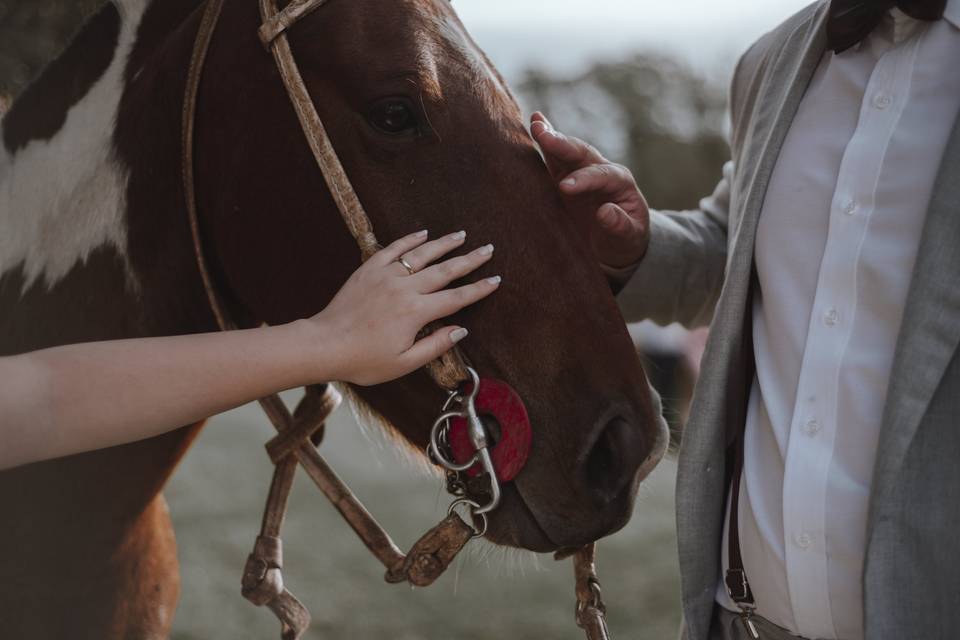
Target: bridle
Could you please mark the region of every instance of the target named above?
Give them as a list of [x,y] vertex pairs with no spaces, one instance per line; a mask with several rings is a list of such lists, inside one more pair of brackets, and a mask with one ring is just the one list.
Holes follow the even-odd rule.
[[[486,533],[487,515],[500,504],[500,480],[510,481],[526,458],[498,465],[477,409],[485,391],[502,382],[482,380],[457,348],[427,366],[430,375],[449,395],[432,429],[428,453],[433,461],[446,469],[448,489],[455,497],[444,519],[420,538],[406,556],[317,452],[326,420],[342,399],[330,384],[312,385],[292,415],[277,394],[258,400],[278,434],[265,445],[275,467],[259,535],[245,565],[242,583],[242,595],[258,606],[267,605],[280,620],[283,640],[299,639],[309,625],[310,614],[301,602],[283,586],[280,532],[297,465],[301,466],[370,550],[386,566],[386,582],[426,586],[435,581],[470,540]],[[259,0],[262,24],[258,31],[262,43],[272,54],[307,141],[340,213],[365,260],[380,248],[371,223],[335,151],[296,64],[285,31],[329,0],[293,0],[281,11],[274,0]],[[188,71],[182,114],[182,179],[195,256],[210,307],[221,331],[235,328],[217,292],[206,261],[200,233],[194,170],[194,125],[200,81],[212,37],[225,0],[206,0]],[[605,610],[594,564],[595,545],[591,544],[570,554],[556,554],[557,559],[573,554],[577,602],[574,618],[590,640],[607,640]],[[481,504],[468,496],[466,475],[484,474],[489,483],[487,503]],[[456,511],[462,507],[480,524],[477,528],[467,523]]]

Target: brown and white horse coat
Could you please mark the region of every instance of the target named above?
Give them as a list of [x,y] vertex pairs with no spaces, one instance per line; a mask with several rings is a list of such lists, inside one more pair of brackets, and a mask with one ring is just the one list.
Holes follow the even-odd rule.
[[[524,472],[508,486],[488,534],[495,541],[541,550],[582,545],[622,526],[630,514],[637,483],[662,453],[663,435],[653,417],[644,379],[612,297],[594,265],[584,230],[566,215],[503,82],[443,0],[356,1],[331,3],[296,27],[291,42],[318,109],[383,242],[422,227],[438,233],[465,228],[472,239],[497,244],[497,269],[506,283],[496,296],[457,316],[472,332],[467,354],[482,374],[510,381],[526,401],[535,429],[534,447]],[[186,70],[198,24],[200,0],[113,0],[92,17],[65,52],[17,99],[2,120],[0,156],[0,356],[75,342],[215,330],[192,249],[180,174],[180,122]],[[149,440],[0,472],[0,638],[153,638],[167,635],[179,592],[176,547],[161,489],[200,428],[196,424]],[[231,314],[240,326],[287,321],[319,311],[358,264],[358,253],[323,184],[269,57],[255,36],[259,18],[254,0],[228,2],[210,50],[197,112],[196,169],[201,226],[209,261]],[[443,395],[422,371],[394,383],[360,391],[362,399],[421,450]],[[423,123],[417,136],[386,139],[367,127],[363,116],[370,100],[406,94]]]

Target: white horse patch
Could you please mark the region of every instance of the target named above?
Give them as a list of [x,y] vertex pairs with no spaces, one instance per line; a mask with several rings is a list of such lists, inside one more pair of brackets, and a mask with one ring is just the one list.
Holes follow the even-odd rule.
[[125,214],[126,172],[113,155],[112,139],[118,106],[123,90],[124,69],[144,11],[150,0],[114,0],[121,18],[121,29],[112,61],[106,71],[81,100],[70,108],[63,127],[50,140],[33,140],[12,155],[0,144],[0,275],[22,264],[25,281],[23,291],[42,277],[46,286],[50,287],[67,275],[76,264],[85,261],[93,250],[110,244],[124,258],[127,252]]

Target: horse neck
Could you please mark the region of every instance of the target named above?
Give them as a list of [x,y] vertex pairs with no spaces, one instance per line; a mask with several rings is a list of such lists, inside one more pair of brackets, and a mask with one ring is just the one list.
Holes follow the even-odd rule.
[[[158,149],[157,139],[169,148],[179,126],[173,93],[181,89],[172,81],[169,87],[153,87],[153,97],[168,108],[142,109],[130,96],[137,77],[150,69],[153,53],[167,42],[157,32],[170,29],[170,17],[178,7],[182,18],[197,1],[118,0],[106,5],[81,28],[74,40],[12,106],[0,126],[0,302],[0,353],[14,353],[68,342],[194,331],[204,324],[202,314],[186,312],[181,301],[172,311],[152,315],[169,289],[154,292],[156,273],[148,264],[157,261],[178,265],[190,263],[176,255],[189,246],[189,235],[174,242],[173,234],[184,230],[163,220],[143,221],[152,214],[168,219],[182,212],[176,187],[164,195],[161,206],[142,211],[143,191],[155,182],[167,189],[180,170],[176,153]],[[174,269],[161,282],[191,277],[186,269]],[[166,228],[167,232],[151,239],[151,228]],[[170,248],[159,252],[153,248],[165,241]],[[202,309],[202,298],[188,303]],[[122,127],[135,118],[136,127]]]
[[[122,85],[124,62],[132,45],[142,9],[128,2],[125,11],[110,3],[86,24],[71,45],[15,102],[3,120],[0,153],[0,269],[0,299],[5,310],[0,343],[4,353],[24,351],[63,342],[112,337],[111,330],[96,331],[92,326],[115,313],[118,302],[129,298],[135,283],[126,277],[126,230],[123,219],[125,173],[112,156],[111,134]],[[104,308],[91,308],[82,304],[78,289],[99,289],[116,302]],[[81,323],[75,314],[90,318]]]
[[[179,179],[179,102],[197,16],[192,11],[200,0],[118,0],[105,6],[82,29],[70,46],[13,105],[3,120],[0,163],[0,355],[23,352],[64,343],[196,332],[215,328],[195,264]],[[197,431],[193,427],[139,443],[13,470],[0,494],[17,502],[55,505],[66,497],[89,505],[92,514],[109,508],[114,524],[136,516],[158,492]],[[29,495],[6,495],[9,487],[30,486]],[[122,491],[124,497],[111,503],[102,497]]]

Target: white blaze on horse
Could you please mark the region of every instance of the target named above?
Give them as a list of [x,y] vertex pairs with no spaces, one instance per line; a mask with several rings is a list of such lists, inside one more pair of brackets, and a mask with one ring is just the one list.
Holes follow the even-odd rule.
[[[307,89],[381,242],[422,227],[436,234],[462,229],[497,246],[496,268],[506,282],[496,297],[460,313],[455,321],[470,328],[472,337],[463,354],[482,376],[506,381],[523,401],[534,432],[527,461],[517,475],[503,484],[500,504],[489,516],[488,539],[537,551],[576,549],[622,527],[630,516],[638,483],[662,456],[666,438],[612,294],[593,260],[585,229],[566,214],[504,82],[466,33],[446,0],[335,1],[299,20],[287,33]],[[64,343],[216,330],[216,323],[196,259],[182,179],[181,125],[187,75],[204,5],[200,0],[114,0],[94,15],[63,54],[14,102],[2,121],[0,156],[0,354],[17,353]],[[255,0],[234,0],[223,8],[197,89],[193,149],[199,234],[213,286],[237,326],[285,322],[320,311],[360,261],[360,252],[324,182],[271,56],[257,38],[262,19]],[[1,472],[0,638],[165,637],[179,595],[176,547],[161,489],[202,425],[198,424],[140,442]],[[445,393],[424,370],[392,383],[354,390],[356,397],[423,453]]]

